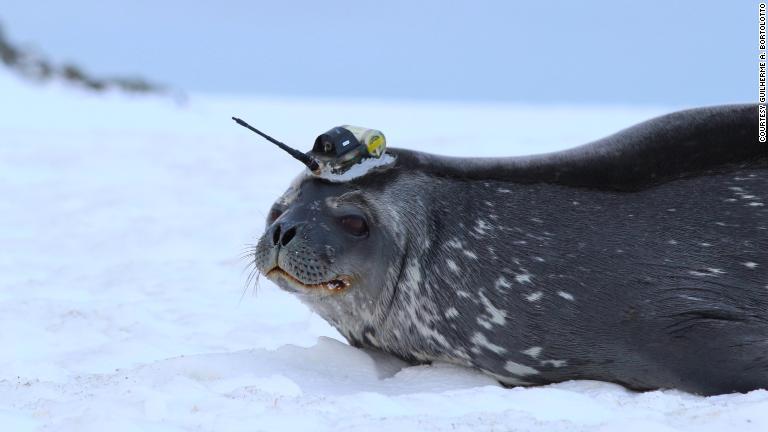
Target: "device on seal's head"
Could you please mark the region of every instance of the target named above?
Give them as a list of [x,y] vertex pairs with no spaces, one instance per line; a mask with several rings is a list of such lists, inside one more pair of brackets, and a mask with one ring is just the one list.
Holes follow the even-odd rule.
[[385,137],[381,131],[359,127],[345,125],[343,126],[335,127],[317,137],[312,149],[308,154],[318,160],[322,167],[328,167],[334,174],[340,174],[346,171],[352,166],[367,158],[380,158],[386,149]]
[[240,125],[247,128],[273,143],[307,166],[315,174],[328,171],[334,174],[342,174],[350,168],[366,159],[373,158],[379,158],[386,152],[386,141],[383,133],[377,130],[346,125],[335,127],[317,137],[311,150],[306,153],[294,149],[254,128],[239,118],[233,117],[231,118]]

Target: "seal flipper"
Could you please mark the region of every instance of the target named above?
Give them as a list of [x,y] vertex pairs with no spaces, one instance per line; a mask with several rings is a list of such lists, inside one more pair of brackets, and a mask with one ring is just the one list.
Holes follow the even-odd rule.
[[390,150],[400,157],[400,166],[427,171],[435,175],[472,179],[500,180],[523,183],[549,183],[606,190],[629,191],[640,190],[671,180],[734,170],[743,167],[768,168],[768,145],[758,142],[758,125],[757,104],[744,104],[700,108],[676,112],[649,120],[588,144],[558,152],[522,157],[490,158],[461,158],[440,156],[398,149]]

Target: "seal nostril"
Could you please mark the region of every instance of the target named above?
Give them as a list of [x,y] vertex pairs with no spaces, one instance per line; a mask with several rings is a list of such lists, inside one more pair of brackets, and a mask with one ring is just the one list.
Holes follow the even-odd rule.
[[278,224],[273,232],[273,238],[272,236],[273,244],[276,245],[277,245],[279,241],[280,237],[280,230],[281,232],[280,225],[279,226]]
[[281,243],[284,247],[285,246],[292,240],[296,233],[296,227],[292,227],[287,230],[286,230],[282,236]]

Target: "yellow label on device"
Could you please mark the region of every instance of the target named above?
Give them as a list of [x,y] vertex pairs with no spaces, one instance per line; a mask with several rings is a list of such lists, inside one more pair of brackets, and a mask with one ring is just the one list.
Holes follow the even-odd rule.
[[371,156],[379,157],[384,149],[384,137],[381,135],[375,135],[370,138],[370,141],[366,144],[368,152]]
[[383,154],[386,148],[386,140],[382,132],[377,130],[347,125],[341,126],[353,133],[361,144],[365,146],[369,155],[378,158]]

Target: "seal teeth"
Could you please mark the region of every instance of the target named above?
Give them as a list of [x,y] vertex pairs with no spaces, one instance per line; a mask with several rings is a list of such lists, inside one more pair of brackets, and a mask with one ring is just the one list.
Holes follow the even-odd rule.
[[344,287],[345,285],[343,281],[339,280],[332,280],[328,282],[328,288],[332,290],[340,289]]

